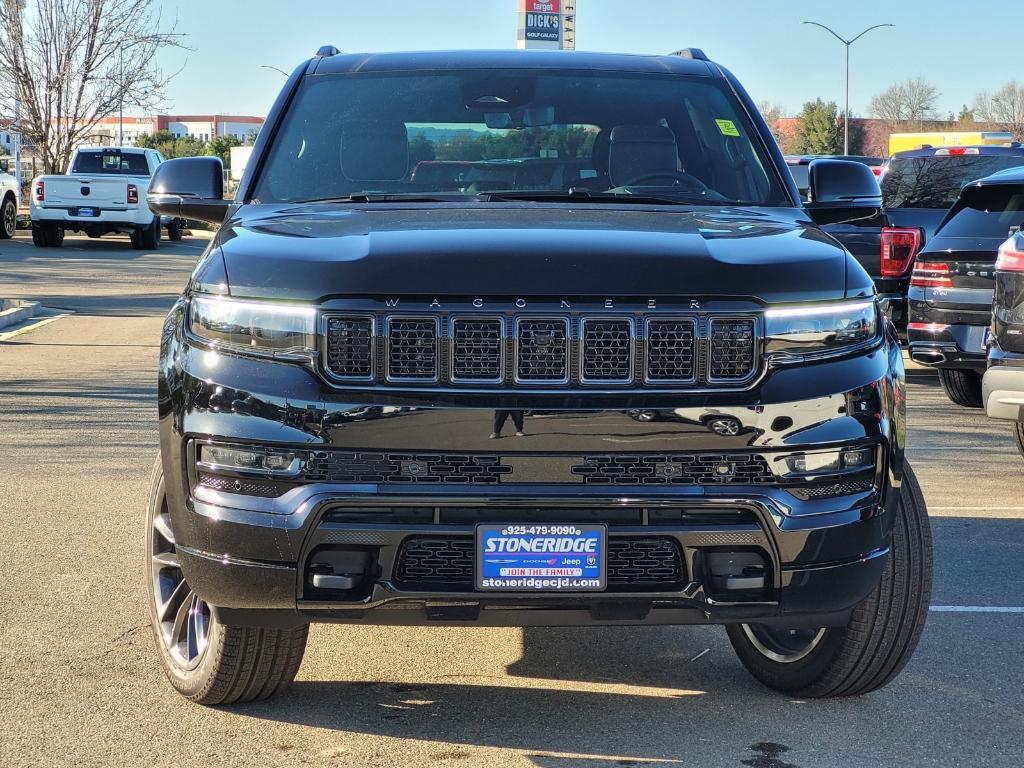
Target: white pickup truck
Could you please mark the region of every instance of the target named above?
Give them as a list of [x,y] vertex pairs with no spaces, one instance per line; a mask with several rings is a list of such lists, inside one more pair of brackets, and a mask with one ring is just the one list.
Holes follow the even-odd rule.
[[0,239],[9,239],[14,237],[17,222],[18,202],[18,187],[15,176],[10,173],[8,166],[9,158],[2,158],[0,162]]
[[157,150],[131,147],[83,148],[74,151],[67,175],[43,175],[34,179],[30,197],[33,243],[39,247],[58,247],[62,244],[65,231],[80,231],[93,238],[112,233],[128,233],[133,248],[151,250],[158,248],[162,227],[167,227],[169,240],[180,240],[186,223],[180,218],[160,218],[151,212],[146,201],[151,176],[163,158]]

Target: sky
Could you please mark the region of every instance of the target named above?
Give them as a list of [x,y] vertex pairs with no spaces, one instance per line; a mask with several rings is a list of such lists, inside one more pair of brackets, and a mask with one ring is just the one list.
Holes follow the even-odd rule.
[[[584,50],[663,54],[687,46],[700,47],[714,60],[733,70],[755,101],[767,100],[784,107],[784,114],[797,114],[803,102],[819,97],[844,103],[844,45],[820,28],[800,24],[804,20],[818,21],[849,39],[873,24],[891,23],[897,26],[872,31],[851,47],[850,113],[867,116],[871,97],[895,81],[920,76],[938,88],[940,113],[957,112],[981,90],[993,90],[1011,79],[1024,80],[1024,62],[1018,36],[1024,28],[1024,4],[1016,0],[928,0],[858,0],[854,2],[780,0],[577,0],[577,48]],[[266,64],[289,71],[326,43],[345,51],[371,51],[516,47],[517,0],[161,0],[165,28],[174,23],[191,51],[162,52],[158,63],[166,74],[177,73],[166,91],[165,112],[265,115],[285,79],[280,73],[260,67]]]

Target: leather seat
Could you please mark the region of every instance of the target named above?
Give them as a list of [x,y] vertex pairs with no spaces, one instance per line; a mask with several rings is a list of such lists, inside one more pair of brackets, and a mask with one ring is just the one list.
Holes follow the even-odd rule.
[[612,129],[609,142],[608,171],[612,186],[623,186],[635,179],[662,173],[670,178],[678,174],[679,168],[678,149],[674,133],[668,128],[660,125],[621,125]]

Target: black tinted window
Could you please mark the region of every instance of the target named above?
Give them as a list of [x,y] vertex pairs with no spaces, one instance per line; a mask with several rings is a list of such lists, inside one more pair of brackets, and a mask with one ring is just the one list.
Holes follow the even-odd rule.
[[100,174],[148,175],[149,171],[145,154],[140,152],[123,153],[115,151],[95,150],[97,151],[79,151],[71,170],[71,173]]
[[951,215],[939,232],[940,236],[959,237],[1006,238],[1024,222],[1024,186],[1012,187],[999,186],[965,191],[964,199],[958,202]]
[[587,72],[482,69],[414,73],[307,76],[291,104],[251,196],[260,202],[324,200],[359,194],[452,194],[470,196],[496,191],[562,191],[581,187],[592,193],[647,194],[718,204],[733,202],[774,206],[790,204],[752,124],[724,81],[705,77]]
[[1024,155],[999,154],[995,155],[966,155],[895,158],[891,161],[881,183],[884,206],[890,208],[923,208],[942,209],[949,208],[956,200],[963,185],[968,182],[982,178],[1002,169],[1024,165]]

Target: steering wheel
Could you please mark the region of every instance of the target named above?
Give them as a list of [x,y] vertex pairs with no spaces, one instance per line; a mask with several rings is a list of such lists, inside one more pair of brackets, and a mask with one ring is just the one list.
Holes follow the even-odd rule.
[[618,186],[623,187],[627,187],[639,185],[656,180],[670,180],[673,186],[685,185],[703,191],[709,189],[699,179],[690,174],[680,171],[662,170],[664,171],[651,172],[632,178],[628,181]]

